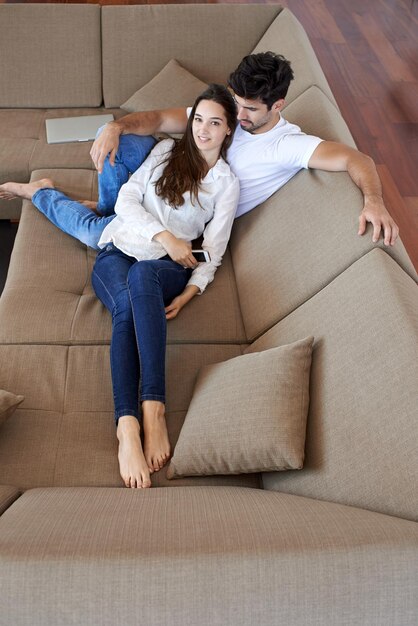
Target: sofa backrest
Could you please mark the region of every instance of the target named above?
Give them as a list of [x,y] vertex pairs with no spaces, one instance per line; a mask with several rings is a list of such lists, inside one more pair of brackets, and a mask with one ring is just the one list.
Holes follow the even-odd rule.
[[244,55],[249,54],[281,10],[281,6],[265,5],[217,5],[215,11],[212,5],[193,5],[185,5],[122,6],[107,6],[102,8],[103,56],[103,91],[106,108],[120,106],[138,89],[149,81],[173,58],[203,82],[225,82],[229,74],[237,65]]
[[1,34],[0,39],[0,86],[0,107],[18,108],[23,107],[77,107],[99,106],[102,101],[101,78],[101,50],[100,5],[20,4],[1,4],[0,9]]
[[311,86],[317,86],[337,107],[337,104],[307,35],[303,27],[296,17],[285,7],[275,19],[252,52],[256,53],[271,50],[284,56],[290,61],[295,77],[291,84],[286,98],[286,102],[291,102]]
[[[225,82],[229,74],[246,54],[270,49],[284,54],[292,63],[296,76],[289,91],[288,102],[292,101],[312,85],[317,86],[335,104],[332,93],[303,28],[291,12],[277,5],[186,5],[116,6],[52,4],[0,5],[0,21],[1,25],[0,56],[9,61],[0,65],[0,80],[7,88],[0,91],[0,108],[97,107],[104,101],[106,107],[118,107],[159,72],[173,57],[204,82]],[[216,46],[212,39],[216,32]]]
[[[313,297],[255,341],[245,352],[255,352],[294,342],[311,334],[315,337],[310,380],[310,406],[307,424],[305,465],[302,471],[264,473],[262,480],[265,488],[307,497],[337,502],[418,521],[418,464],[416,431],[418,398],[417,382],[418,378],[417,346],[418,334],[418,290],[415,283],[388,254],[376,248],[365,255]],[[264,307],[268,309],[268,301],[264,301]]]

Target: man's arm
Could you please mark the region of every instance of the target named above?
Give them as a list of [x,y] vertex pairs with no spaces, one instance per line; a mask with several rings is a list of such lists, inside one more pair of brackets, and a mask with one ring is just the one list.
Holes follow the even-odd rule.
[[94,142],[90,152],[91,157],[95,166],[99,173],[102,172],[104,162],[108,153],[110,162],[113,166],[119,143],[119,138],[121,134],[128,134],[149,135],[157,133],[184,133],[187,123],[187,112],[185,108],[175,109],[170,109],[132,113],[118,120],[108,123],[99,136]]
[[385,245],[394,245],[399,233],[399,228],[388,212],[383,202],[381,183],[373,160],[364,154],[352,148],[336,142],[324,141],[317,146],[308,163],[309,168],[319,169],[329,171],[347,171],[353,181],[357,185],[364,195],[364,206],[359,218],[359,227],[358,234],[363,236],[368,221],[373,225],[373,242],[377,242],[382,229]]

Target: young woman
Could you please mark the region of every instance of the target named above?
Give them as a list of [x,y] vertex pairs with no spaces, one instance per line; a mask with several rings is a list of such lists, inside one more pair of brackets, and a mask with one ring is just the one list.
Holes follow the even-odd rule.
[[[170,456],[170,447],[165,418],[165,372],[166,320],[174,318],[193,296],[204,291],[221,262],[231,231],[239,196],[238,180],[224,159],[236,126],[236,105],[228,90],[219,85],[211,85],[196,101],[190,114],[185,134],[181,140],[164,140],[156,145],[144,163],[121,188],[115,207],[116,218],[106,222],[98,244],[100,250],[93,269],[92,283],[98,297],[112,314],[111,366],[119,451],[118,456],[121,475],[127,487],[151,487],[150,474],[162,468]],[[52,193],[55,203],[61,202],[49,179],[7,190],[37,202],[47,201],[41,197]],[[203,234],[203,249],[210,254],[210,261],[198,264],[192,252],[191,242]],[[140,440],[139,403],[142,402],[142,423],[144,434],[144,450]],[[99,221],[107,218],[93,217]]]

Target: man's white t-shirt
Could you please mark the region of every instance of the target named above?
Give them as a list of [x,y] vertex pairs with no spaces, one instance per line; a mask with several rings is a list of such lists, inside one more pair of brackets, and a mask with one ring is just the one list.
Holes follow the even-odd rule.
[[240,180],[240,197],[236,217],[244,214],[263,202],[292,178],[300,169],[308,167],[308,163],[314,151],[322,140],[317,137],[304,134],[299,127],[286,121],[282,116],[274,128],[264,133],[252,134],[242,129],[239,123],[235,131],[233,141],[228,151],[227,156],[231,169]]
[[[242,215],[259,205],[290,180],[300,170],[308,167],[308,163],[314,151],[323,139],[303,133],[299,127],[288,122],[281,116],[279,122],[270,130],[264,133],[252,134],[237,125],[232,142],[227,154],[228,162],[233,173],[238,177],[240,184],[240,194],[236,217]],[[186,110],[190,116],[191,107]]]

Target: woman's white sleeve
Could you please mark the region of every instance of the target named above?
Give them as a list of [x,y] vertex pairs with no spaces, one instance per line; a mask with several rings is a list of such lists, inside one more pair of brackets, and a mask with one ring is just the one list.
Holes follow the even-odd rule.
[[239,196],[239,182],[235,176],[230,184],[224,191],[217,201],[215,206],[213,218],[207,225],[203,234],[203,241],[202,248],[210,253],[210,262],[202,262],[193,272],[188,284],[198,286],[201,294],[208,284],[213,280],[217,267],[221,264],[229,239],[236,212]]
[[159,232],[161,232],[166,229],[159,220],[149,212],[145,208],[142,203],[147,186],[149,183],[155,168],[163,161],[170,152],[171,146],[168,148],[161,145],[168,143],[164,141],[156,146],[141,166],[134,172],[130,178],[120,189],[115,207],[115,213],[131,226],[136,233],[150,240]]

